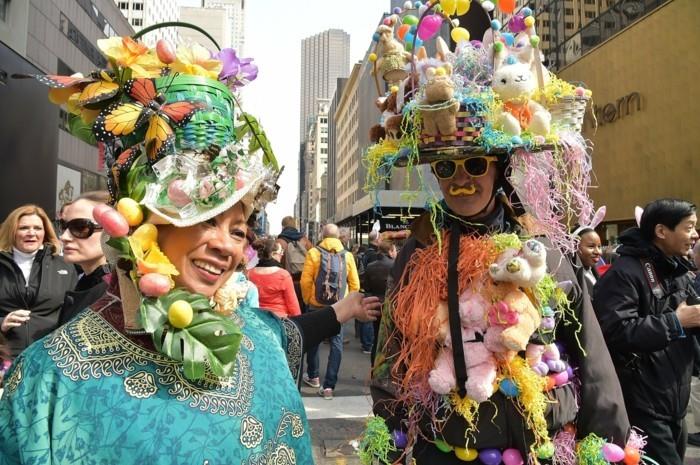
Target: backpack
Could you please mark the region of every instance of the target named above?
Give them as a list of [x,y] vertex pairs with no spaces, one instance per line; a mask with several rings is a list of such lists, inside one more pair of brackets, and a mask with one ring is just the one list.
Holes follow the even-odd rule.
[[330,305],[342,299],[345,294],[347,283],[347,271],[345,253],[345,249],[339,252],[329,251],[320,247],[315,247],[320,253],[320,262],[318,272],[315,281],[315,298],[318,303],[325,305]]
[[290,241],[287,245],[284,258],[285,264],[285,268],[295,280],[300,276],[303,270],[307,252],[305,247],[298,241]]

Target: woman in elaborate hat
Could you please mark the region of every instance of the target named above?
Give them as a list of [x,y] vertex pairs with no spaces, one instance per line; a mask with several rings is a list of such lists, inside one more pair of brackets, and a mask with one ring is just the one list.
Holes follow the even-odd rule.
[[378,300],[355,293],[338,303],[308,316],[281,320],[272,313],[251,307],[246,287],[230,279],[245,255],[248,216],[275,196],[278,169],[265,135],[251,116],[240,113],[231,90],[256,74],[249,59],[239,59],[231,49],[213,56],[200,45],[180,46],[176,53],[163,41],[152,50],[130,37],[107,39],[97,42],[112,66],[87,77],[38,76],[39,80],[51,86],[51,99],[65,99],[75,117],[70,122],[74,132],[102,144],[111,158],[109,185],[116,207],[97,207],[92,214],[107,236],[106,251],[117,264],[117,275],[103,297],[62,327],[27,349],[8,372],[0,408],[0,463],[175,463],[210,464],[312,463],[309,429],[297,387],[303,350],[338,332],[341,323],[353,317],[374,320]]

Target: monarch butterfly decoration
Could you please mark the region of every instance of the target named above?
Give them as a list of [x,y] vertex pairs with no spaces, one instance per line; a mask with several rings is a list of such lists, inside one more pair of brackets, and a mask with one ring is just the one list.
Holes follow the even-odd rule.
[[119,196],[119,193],[121,189],[121,182],[124,175],[128,173],[135,160],[141,155],[141,151],[137,146],[126,149],[119,154],[113,164],[109,168],[109,176],[107,176],[108,191],[110,196],[110,203],[115,204]]
[[200,103],[185,101],[166,103],[164,94],[157,92],[154,79],[138,78],[127,81],[124,86],[124,93],[134,101],[114,103],[101,112],[93,125],[93,131],[98,141],[104,142],[133,133],[148,121],[145,137],[146,152],[150,162],[155,163],[172,147],[175,137],[172,125],[179,128],[187,124],[196,111],[203,107]]
[[85,77],[79,75],[75,76],[49,75],[19,74],[14,74],[12,78],[32,78],[51,88],[49,92],[49,97],[52,102],[60,104],[65,102],[74,94],[78,94],[75,104],[81,107],[87,106],[106,101],[116,96],[120,89],[119,84],[114,81],[114,76],[103,70],[96,71]]

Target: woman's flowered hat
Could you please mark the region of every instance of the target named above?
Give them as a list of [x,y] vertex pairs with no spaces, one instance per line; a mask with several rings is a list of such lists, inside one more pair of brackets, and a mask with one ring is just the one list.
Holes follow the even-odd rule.
[[69,113],[68,127],[71,133],[91,144],[98,146],[106,161],[110,196],[116,210],[108,206],[96,206],[93,216],[107,234],[105,253],[116,263],[127,330],[141,329],[152,335],[155,347],[171,358],[182,361],[184,373],[190,379],[204,378],[207,368],[214,376],[230,376],[233,372],[242,332],[229,316],[238,301],[227,294],[214,299],[175,288],[173,278],[180,273],[159,248],[157,223],[185,227],[207,221],[241,202],[246,217],[276,198],[280,170],[265,134],[253,116],[241,111],[237,96],[238,89],[257,77],[257,68],[250,58],[239,58],[233,49],[211,51],[198,44],[182,44],[176,48],[165,40],[159,40],[153,49],[138,40],[141,35],[163,26],[182,26],[196,29],[214,42],[206,32],[195,26],[183,23],[167,23],[146,28],[134,37],[114,37],[98,40],[98,46],[108,60],[109,68],[82,75],[65,76],[47,75],[19,76],[35,78],[50,87],[49,97],[52,102],[65,106]]

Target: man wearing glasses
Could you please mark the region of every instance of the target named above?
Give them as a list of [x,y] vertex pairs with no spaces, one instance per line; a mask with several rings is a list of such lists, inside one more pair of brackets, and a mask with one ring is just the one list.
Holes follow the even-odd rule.
[[[505,175],[510,154],[470,153],[469,149],[452,148],[421,152],[418,163],[429,163],[443,197],[433,214],[425,213],[412,224],[410,237],[399,254],[388,280],[387,295],[393,295],[391,312],[383,313],[371,386],[375,414],[383,417],[394,437],[401,436],[410,422],[412,406],[402,404],[401,389],[409,375],[410,368],[402,365],[406,352],[413,350],[396,331],[396,317],[410,322],[412,313],[421,314],[422,310],[408,306],[399,307],[408,295],[415,295],[416,282],[420,283],[420,292],[447,293],[441,299],[456,308],[462,257],[460,237],[482,238],[500,233],[515,233],[523,240],[531,234],[522,223],[509,199],[513,189]],[[580,404],[569,384],[560,386],[550,392],[551,412],[548,417],[548,428],[554,431],[575,420],[583,435],[593,432],[624,445],[629,426],[618,381],[588,297],[576,287],[570,294],[570,303],[583,329],[580,334],[580,347],[571,332],[569,323],[560,325],[556,341],[563,343],[581,385]],[[479,434],[468,446],[478,450],[485,447],[514,448],[526,452],[530,446],[528,441],[529,427],[521,411],[499,391],[480,404],[475,427]],[[439,463],[449,465],[463,463],[453,450],[464,446],[465,432],[471,428],[459,414],[449,414],[444,418],[438,410],[435,421],[442,425],[439,434],[423,430],[425,437],[418,437],[405,456],[419,464]],[[444,280],[421,277],[416,264],[432,253],[437,241],[437,234],[441,234],[443,247],[438,266],[446,268],[446,274],[438,273]],[[575,275],[557,249],[547,244],[547,258],[556,282],[568,281],[575,286]],[[579,347],[587,353],[585,358]]]

